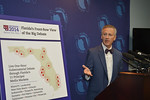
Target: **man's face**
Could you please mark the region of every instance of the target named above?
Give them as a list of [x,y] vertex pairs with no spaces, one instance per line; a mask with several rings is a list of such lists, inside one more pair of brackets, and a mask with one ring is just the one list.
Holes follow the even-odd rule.
[[112,28],[107,28],[103,29],[102,33],[101,38],[104,44],[107,48],[110,48],[112,44],[115,40],[116,39],[115,30]]

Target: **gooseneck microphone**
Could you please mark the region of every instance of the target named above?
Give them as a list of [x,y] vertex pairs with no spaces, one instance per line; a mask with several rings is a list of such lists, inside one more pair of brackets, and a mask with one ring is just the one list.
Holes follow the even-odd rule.
[[143,67],[149,67],[150,65],[150,63],[142,59],[136,58],[135,56],[128,53],[122,53],[123,56],[132,61],[135,61],[139,63],[139,65],[141,65]]
[[141,52],[137,52],[137,54],[145,57],[150,58],[150,54],[146,54]]
[[[122,60],[126,62],[126,63],[130,65],[134,68],[136,68],[136,72],[139,73],[147,73],[148,71],[149,66],[150,68],[150,63],[146,61],[144,60],[146,59],[139,57],[141,56],[137,56],[137,54],[132,52],[132,54],[128,53],[122,53],[123,57],[127,58],[125,59],[123,58]],[[136,56],[137,57],[134,56],[135,54]]]
[[128,53],[122,53],[123,56],[130,60],[135,61],[142,63],[142,60],[141,60],[137,58],[135,58],[135,56]]
[[138,67],[134,65],[134,64],[123,58],[122,59],[122,60],[134,68],[136,68]]
[[140,52],[135,52],[130,50],[127,52],[133,55],[137,58],[148,63],[150,63],[150,60],[146,58],[147,55],[147,58],[149,54],[145,54]]

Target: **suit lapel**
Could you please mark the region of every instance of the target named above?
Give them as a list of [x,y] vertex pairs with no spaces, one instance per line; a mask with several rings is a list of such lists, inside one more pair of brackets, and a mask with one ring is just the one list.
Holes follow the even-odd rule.
[[98,52],[100,60],[102,63],[104,70],[106,74],[107,76],[107,74],[106,61],[103,48],[102,49],[102,45],[100,45],[98,49]]
[[116,66],[116,62],[117,56],[114,48],[113,51],[113,67],[112,77],[111,81],[112,81],[114,77],[114,73],[116,73],[116,69],[117,67],[114,67],[115,66]]

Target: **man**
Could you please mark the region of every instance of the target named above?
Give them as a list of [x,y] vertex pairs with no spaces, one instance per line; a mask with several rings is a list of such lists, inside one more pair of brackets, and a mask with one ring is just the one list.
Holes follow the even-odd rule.
[[111,82],[115,80],[117,76],[120,71],[120,69],[122,65],[122,53],[120,52],[116,49],[112,47],[112,43],[116,40],[116,35],[117,31],[115,27],[111,25],[107,25],[105,26],[104,26],[101,33],[101,37],[102,41],[101,45],[94,48],[89,49],[88,52],[86,60],[86,67],[85,65],[81,66],[84,68],[85,79],[89,81],[89,85],[87,93],[87,99],[85,100],[94,100],[94,98],[106,88]]

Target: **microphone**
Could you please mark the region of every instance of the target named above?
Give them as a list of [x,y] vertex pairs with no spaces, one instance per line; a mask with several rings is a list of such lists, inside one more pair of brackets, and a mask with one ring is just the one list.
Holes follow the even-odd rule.
[[128,61],[127,60],[122,58],[122,60],[126,62],[126,63],[130,65],[134,68],[137,68],[137,66],[136,66],[132,63]]
[[[142,72],[143,73],[148,72],[148,68],[150,67],[150,63],[149,63],[144,60],[139,59],[137,58],[133,55],[129,53],[122,53],[122,55],[128,59],[134,61],[131,63],[132,62],[125,60],[127,59],[121,59],[133,67],[136,68],[137,73],[138,72]],[[133,64],[133,62],[134,62],[134,63]]]
[[148,61],[146,62],[150,63],[150,60],[144,57],[143,55],[147,56],[149,55],[139,52],[134,52],[130,50],[127,52],[133,55],[137,58],[141,60]]
[[137,52],[137,54],[142,56],[149,57],[150,57],[150,54],[146,54],[141,52]]
[[122,53],[123,56],[131,60],[133,60],[134,56],[128,53]]
[[122,53],[122,55],[130,60],[139,62],[140,63],[144,65],[147,65],[150,64],[142,60],[135,57],[135,56],[128,53]]
[[129,50],[128,53],[133,55],[139,59],[145,60],[144,59],[144,57],[140,55],[133,51]]

